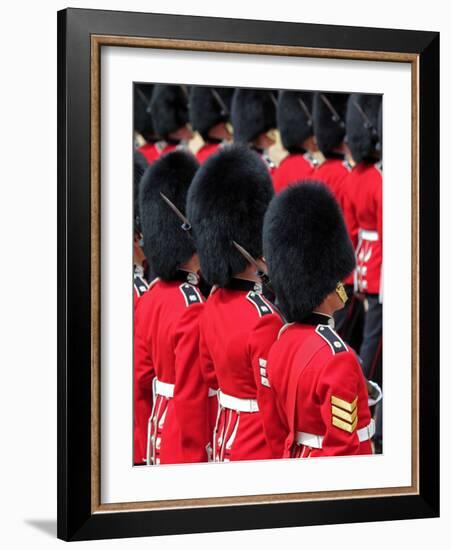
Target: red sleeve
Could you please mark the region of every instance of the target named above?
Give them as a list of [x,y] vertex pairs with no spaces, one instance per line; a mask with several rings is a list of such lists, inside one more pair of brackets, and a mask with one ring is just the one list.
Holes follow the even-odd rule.
[[[359,424],[359,417],[368,418],[367,396],[363,395],[364,382],[361,368],[353,352],[349,351],[335,354],[324,366],[319,376],[316,389],[316,396],[320,406],[322,419],[325,426],[325,434],[322,449],[314,449],[310,456],[333,456],[354,455],[359,453],[360,444],[357,433],[357,428]],[[361,407],[367,408],[359,411]]]
[[134,464],[142,464],[145,459],[146,454],[147,436],[147,424],[151,413],[152,403],[152,384],[155,374],[145,330],[145,308],[146,304],[141,298],[135,311],[134,336],[134,393],[133,397],[134,405]]
[[383,243],[383,185],[382,174],[380,174],[380,181],[376,192],[377,210],[377,230],[379,238],[381,245],[381,256],[383,259],[383,249],[382,251]]
[[200,365],[199,348],[199,319],[204,307],[201,302],[188,307],[179,320],[174,340],[176,382],[175,380],[174,404],[180,432],[183,457],[183,461],[187,463],[200,462],[207,462],[206,446],[209,441],[208,391],[209,387],[203,376]]
[[206,340],[205,333],[205,326],[208,322],[206,315],[203,315],[200,321],[199,348],[200,364],[200,368],[204,378],[208,384],[210,388],[214,389],[218,389],[218,384],[215,371],[213,360],[210,354]]
[[269,382],[267,369],[268,356],[273,343],[277,340],[277,336],[284,323],[278,314],[272,314],[270,315],[265,315],[257,325],[251,334],[248,345],[248,350],[254,373],[257,390],[257,398],[259,409],[261,412],[265,436],[274,458],[281,458],[283,455],[285,443],[288,433],[288,429],[280,416],[275,393],[271,387]]
[[353,182],[352,175],[347,176],[342,183],[341,196],[341,202],[344,218],[349,235],[354,248],[354,250],[357,246],[359,225],[358,224],[355,208],[352,195],[353,191]]

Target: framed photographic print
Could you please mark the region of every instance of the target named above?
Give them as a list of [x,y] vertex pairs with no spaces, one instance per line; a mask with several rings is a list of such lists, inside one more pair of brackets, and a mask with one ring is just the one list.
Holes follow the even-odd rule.
[[438,208],[439,78],[439,34],[431,32],[71,9],[58,12],[58,209],[59,253],[58,480],[58,537],[75,540],[433,517],[439,514]]

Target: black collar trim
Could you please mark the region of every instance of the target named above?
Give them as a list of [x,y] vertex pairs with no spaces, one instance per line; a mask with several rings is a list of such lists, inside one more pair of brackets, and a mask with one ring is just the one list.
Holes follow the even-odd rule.
[[316,312],[312,312],[305,317],[299,322],[302,324],[315,325],[315,326],[320,324],[327,325],[331,326],[333,329],[334,323],[333,318],[327,315]]
[[261,292],[262,288],[261,284],[257,282],[243,279],[236,278],[232,278],[225,286],[226,289],[231,290],[245,291],[247,292],[252,291],[256,291]]
[[345,160],[345,155],[344,153],[331,151],[323,155],[327,159]]
[[185,282],[197,286],[199,283],[200,278],[196,273],[179,269],[180,270],[177,270],[173,278],[173,280]]

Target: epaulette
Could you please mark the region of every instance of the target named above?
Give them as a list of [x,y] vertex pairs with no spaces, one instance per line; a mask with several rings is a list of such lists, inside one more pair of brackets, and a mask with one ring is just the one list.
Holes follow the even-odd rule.
[[262,317],[265,315],[273,313],[274,311],[267,301],[264,299],[260,293],[254,291],[250,291],[246,297],[256,308],[258,312],[260,317]]
[[319,324],[316,329],[315,332],[326,341],[329,345],[334,355],[341,352],[348,351],[348,348],[344,342],[330,326]]
[[148,285],[146,281],[140,276],[135,274],[134,277],[134,286],[137,296],[141,296],[147,291],[148,287]]
[[198,289],[194,286],[188,283],[184,283],[179,286],[179,288],[185,299],[186,306],[188,307],[196,303],[203,303],[202,297]]

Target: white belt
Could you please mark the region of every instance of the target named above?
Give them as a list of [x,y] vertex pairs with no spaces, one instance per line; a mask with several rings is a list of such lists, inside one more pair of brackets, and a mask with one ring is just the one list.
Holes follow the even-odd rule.
[[155,378],[154,387],[155,394],[163,396],[167,398],[172,398],[174,394],[174,390],[175,384],[165,383]]
[[253,399],[243,399],[228,395],[218,390],[218,394],[219,402],[220,406],[233,410],[243,412],[253,413],[254,412],[259,412],[257,400]]
[[377,231],[367,230],[363,229],[359,229],[359,235],[362,240],[371,241],[377,241],[379,240],[379,236]]
[[[311,434],[304,432],[296,432],[296,438],[295,440],[298,445],[302,445],[307,446],[313,448],[321,449],[323,444],[324,436],[317,435]],[[372,438],[375,432],[375,422],[372,418],[370,422],[366,427],[357,430],[357,434],[360,442],[366,441]]]
[[216,397],[218,392],[219,391],[212,388],[208,388],[208,397]]

